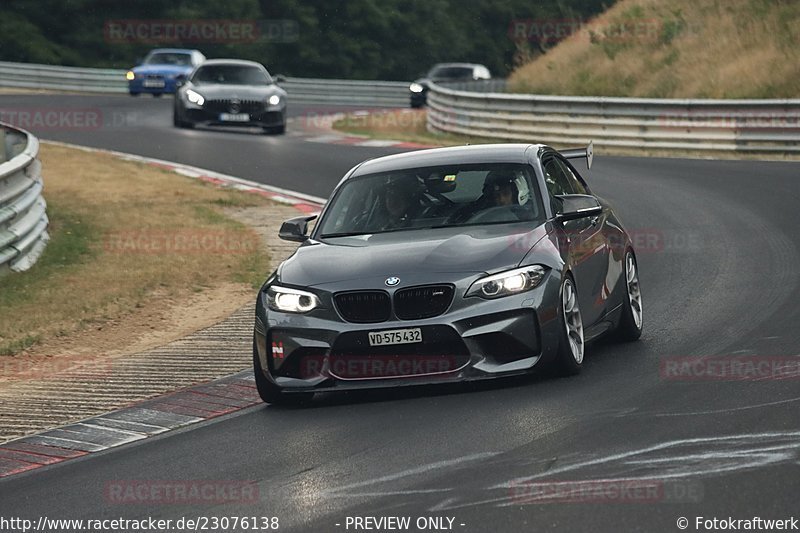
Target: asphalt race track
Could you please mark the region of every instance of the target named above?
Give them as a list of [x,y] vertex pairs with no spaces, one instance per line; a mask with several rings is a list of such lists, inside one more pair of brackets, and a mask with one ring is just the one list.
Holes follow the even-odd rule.
[[[624,345],[602,342],[589,347],[584,372],[576,378],[537,377],[483,385],[321,396],[306,410],[258,406],[210,422],[0,481],[0,515],[33,518],[171,518],[207,516],[275,516],[286,531],[347,531],[347,517],[409,516],[413,532],[418,517],[450,517],[455,531],[679,531],[677,519],[686,517],[693,532],[698,515],[707,519],[798,518],[797,495],[800,490],[800,387],[798,383],[800,235],[797,218],[800,195],[800,163],[628,158],[606,157],[598,150],[589,179],[595,193],[612,201],[628,230],[637,238],[646,330],[640,342]],[[124,126],[33,131],[42,138],[113,149],[191,164],[325,197],[346,170],[359,161],[391,150],[307,142],[297,131],[307,110],[295,106],[288,136],[171,128],[170,99],[41,95],[0,97],[0,108],[100,108],[104,117],[134,115]],[[135,480],[153,484],[181,480],[256,481],[257,499],[195,503],[117,503],[108,488]],[[701,379],[698,373],[676,379],[668,363],[718,356],[782,363],[739,380]],[[777,379],[790,363],[793,355],[794,379]]]

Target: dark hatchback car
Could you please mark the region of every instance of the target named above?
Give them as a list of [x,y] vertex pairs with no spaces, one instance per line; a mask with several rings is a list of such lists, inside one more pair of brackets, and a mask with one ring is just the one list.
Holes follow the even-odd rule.
[[568,159],[583,157],[591,164],[591,148],[558,152],[544,145],[500,144],[426,150],[372,159],[354,167],[339,183],[309,236],[306,229],[313,215],[285,221],[279,236],[303,244],[266,280],[257,298],[254,334],[254,364],[256,384],[265,403],[304,401],[315,392],[474,380],[526,373],[548,361],[569,375],[582,369],[585,343],[609,332],[624,340],[636,340],[642,332],[642,304],[636,258],[629,236],[607,203],[595,195]]
[[197,124],[210,125],[261,127],[265,132],[284,133],[286,126],[286,92],[279,87],[263,65],[251,61],[224,59],[216,59],[206,61],[192,72],[186,83],[182,85],[176,94],[173,115],[174,126],[181,128],[192,128]]
[[410,98],[410,107],[415,108],[424,106],[427,102],[427,95],[430,83],[435,82],[470,81],[491,79],[491,74],[487,67],[479,64],[465,63],[442,63],[434,65],[426,76],[417,80],[410,84],[409,88]]
[[164,48],[151,50],[141,62],[126,73],[129,95],[136,96],[142,93],[151,94],[156,98],[164,94],[174,94],[182,81],[196,67],[205,60],[205,56],[197,50]]

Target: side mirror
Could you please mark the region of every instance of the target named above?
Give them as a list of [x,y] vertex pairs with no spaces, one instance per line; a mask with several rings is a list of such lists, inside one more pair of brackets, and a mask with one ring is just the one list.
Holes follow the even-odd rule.
[[556,210],[556,219],[560,221],[565,221],[600,215],[602,212],[602,207],[596,197],[590,195],[574,194],[568,195],[559,195],[554,197]]
[[284,75],[280,74],[276,74],[274,77],[274,81],[277,83],[282,83],[286,82],[286,78]]
[[183,74],[181,74],[176,77],[176,87],[180,87],[184,85],[186,83],[187,79],[187,75]]
[[304,242],[310,237],[307,233],[308,223],[317,218],[317,215],[308,215],[290,219],[284,222],[283,223],[279,231],[279,238],[285,240],[295,242]]

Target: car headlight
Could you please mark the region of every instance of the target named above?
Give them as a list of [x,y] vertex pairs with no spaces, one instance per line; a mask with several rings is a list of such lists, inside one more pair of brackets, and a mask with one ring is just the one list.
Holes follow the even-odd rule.
[[295,289],[277,286],[272,286],[267,289],[267,298],[269,308],[276,311],[295,313],[306,313],[320,306],[320,302],[316,295],[312,293]]
[[192,89],[188,89],[186,92],[186,96],[189,102],[201,106],[204,104],[204,97]]
[[273,95],[269,97],[268,102],[269,104],[274,106],[279,104],[280,102],[280,96],[278,95]]
[[415,82],[410,84],[409,89],[410,91],[414,93],[418,93],[422,92],[425,88],[420,84]]
[[547,271],[546,267],[539,265],[532,265],[481,278],[473,283],[467,292],[465,296],[478,296],[489,299],[498,298],[527,291],[537,287],[543,279]]
[[131,81],[135,79],[135,73],[132,71],[127,71],[126,74],[126,80]]

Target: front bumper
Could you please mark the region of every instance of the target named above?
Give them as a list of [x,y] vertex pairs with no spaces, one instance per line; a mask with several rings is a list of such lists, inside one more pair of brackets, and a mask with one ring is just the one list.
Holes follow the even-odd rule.
[[[267,309],[264,291],[260,292],[256,310],[255,349],[264,377],[286,392],[320,392],[468,381],[523,374],[554,355],[558,340],[557,308],[559,283],[555,276],[548,276],[543,284],[529,292],[494,300],[483,300],[477,297],[463,298],[463,291],[458,291],[449,310],[440,316],[419,320],[391,320],[373,324],[352,323],[342,320],[334,308],[316,310],[306,315],[282,313]],[[368,332],[420,328],[423,342],[371,347]]]
[[247,113],[249,117],[247,121],[234,121],[221,119],[222,113],[200,108],[191,108],[185,110],[185,115],[188,120],[196,124],[223,126],[262,127],[277,127],[285,125],[285,111],[266,110]]

